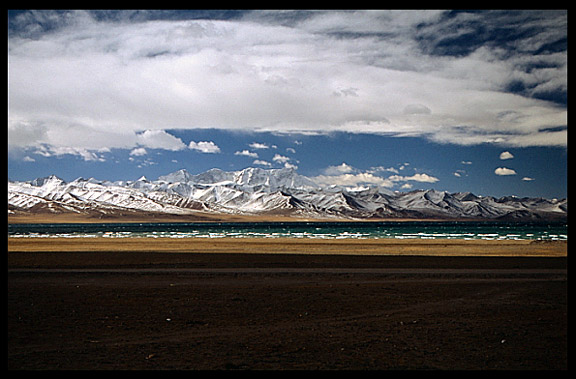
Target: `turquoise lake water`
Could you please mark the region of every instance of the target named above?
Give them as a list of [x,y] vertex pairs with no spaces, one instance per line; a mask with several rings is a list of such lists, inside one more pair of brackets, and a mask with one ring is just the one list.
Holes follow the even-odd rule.
[[12,237],[43,237],[47,238],[56,237],[78,238],[87,237],[120,238],[137,238],[142,237],[165,238],[296,238],[331,239],[361,238],[432,239],[533,240],[567,240],[568,235],[567,223],[518,223],[496,222],[409,222],[280,222],[248,223],[244,222],[224,223],[141,223],[49,224],[12,224],[8,226],[8,235]]

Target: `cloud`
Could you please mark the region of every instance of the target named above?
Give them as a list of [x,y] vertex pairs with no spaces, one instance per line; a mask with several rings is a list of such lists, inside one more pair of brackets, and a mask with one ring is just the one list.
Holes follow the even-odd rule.
[[357,92],[358,90],[358,88],[350,87],[348,88],[342,88],[337,90],[333,92],[333,95],[338,97],[343,96],[350,96],[357,97],[359,96]]
[[130,152],[130,156],[142,156],[147,154],[147,152],[145,148],[135,148]]
[[323,170],[323,174],[310,178],[321,186],[329,186],[333,185],[346,187],[375,186],[389,188],[395,185],[391,180],[373,174],[377,171],[371,170],[364,172],[344,162],[339,165],[333,166],[329,166]]
[[516,175],[517,173],[512,169],[504,167],[498,167],[500,168],[496,168],[494,172],[496,175],[503,176]]
[[[412,181],[426,183],[434,183],[439,181],[439,179],[425,173],[417,173],[411,176],[392,175],[387,177],[374,174],[390,173],[390,172],[398,174],[399,171],[392,167],[386,168],[382,166],[369,168],[369,170],[363,171],[356,168],[343,162],[342,164],[335,166],[329,166],[323,170],[323,174],[313,178],[318,184],[325,185],[338,185],[348,187],[353,187],[369,185],[370,186],[376,186],[390,188],[397,186],[403,183],[399,188],[406,189],[412,188],[412,185],[404,182]],[[400,169],[404,169],[409,163],[405,163]]]
[[[284,167],[287,168],[295,169],[295,171],[298,167],[299,166],[289,161],[293,160],[289,157],[280,155],[281,154],[275,154],[272,160],[277,163],[283,164]],[[273,147],[276,148],[278,147]]]
[[489,143],[505,146],[567,146],[567,46],[567,16],[565,11],[499,11],[467,12],[374,10],[370,11],[256,11],[231,19],[196,19],[169,12],[38,11],[21,13],[10,19],[8,39],[8,113],[9,147],[46,145],[94,150],[104,146],[132,149],[138,146],[174,150],[186,148],[176,140],[146,138],[142,131],[207,128],[279,132],[326,133],[337,131],[423,137],[438,142],[465,145]]
[[291,158],[284,156],[283,156],[279,154],[275,154],[272,160],[279,163],[285,163],[291,160],[289,159]]
[[522,181],[533,181],[536,179],[529,177],[524,177],[523,176]]
[[189,148],[195,150],[197,150],[203,153],[219,153],[220,149],[214,142],[210,141],[202,141],[198,142],[192,141],[189,144]]
[[[105,158],[103,156],[96,154],[96,152],[88,150],[89,149],[70,147],[60,147],[45,145],[39,145],[33,153],[47,157],[67,155],[73,155],[81,157],[85,161],[90,161],[105,162]],[[100,149],[104,152],[107,149]]]
[[[388,167],[379,166],[375,167],[371,167],[371,168],[368,172],[374,173],[379,172],[392,172],[398,174],[399,172],[396,168],[392,167]],[[401,167],[404,168],[404,166]]]
[[265,166],[269,167],[273,165],[269,162],[262,160],[258,160],[258,159],[253,161],[253,164],[258,165]]
[[321,175],[311,178],[313,181],[322,186],[327,186],[334,185],[348,187],[355,187],[363,185],[372,185],[390,188],[395,184],[392,181],[369,173],[362,173],[352,174],[346,173],[348,174],[334,175]]
[[432,113],[430,109],[424,105],[420,104],[408,104],[403,110],[404,114],[410,114],[414,115],[419,114],[427,115]]
[[330,166],[325,169],[324,170],[324,174],[327,175],[338,175],[350,173],[356,170],[351,166],[343,162],[341,165],[335,166]]
[[248,145],[254,149],[267,149],[270,147],[267,144],[255,142]]
[[505,151],[501,153],[499,157],[502,160],[513,159],[514,157],[514,155],[507,151]]
[[404,176],[394,175],[389,177],[388,179],[395,182],[402,181],[412,181],[430,183],[434,183],[439,181],[439,179],[435,177],[429,175],[425,173],[419,174],[421,173],[417,173],[412,176]]
[[23,147],[39,143],[46,142],[48,128],[44,125],[26,121],[14,120],[13,122],[8,124],[8,138],[7,142],[9,147]]
[[150,148],[155,149],[162,149],[174,151],[181,150],[186,148],[186,144],[180,139],[162,130],[147,130],[142,133],[137,135],[136,141],[139,145]]
[[258,154],[255,152],[251,152],[247,150],[243,150],[241,151],[237,151],[233,154],[235,155],[244,156],[255,158],[258,158]]

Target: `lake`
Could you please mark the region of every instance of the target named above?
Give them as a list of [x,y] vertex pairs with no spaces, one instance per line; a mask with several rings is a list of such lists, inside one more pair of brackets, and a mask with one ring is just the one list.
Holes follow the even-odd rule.
[[142,237],[165,238],[300,238],[327,239],[373,239],[384,238],[407,239],[446,239],[519,240],[568,240],[567,223],[541,223],[479,222],[447,222],[406,221],[400,222],[386,221],[388,222],[231,222],[209,223],[69,223],[47,224],[8,224],[8,235],[12,237],[42,237],[46,238],[57,237],[77,238],[88,237],[117,238],[138,238]]

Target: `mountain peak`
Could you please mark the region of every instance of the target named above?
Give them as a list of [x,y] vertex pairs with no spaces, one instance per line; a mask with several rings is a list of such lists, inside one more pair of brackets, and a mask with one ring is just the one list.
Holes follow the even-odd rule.
[[61,184],[65,184],[66,182],[62,179],[58,177],[55,175],[51,175],[49,176],[35,179],[30,182],[31,185],[39,187],[43,186],[47,184],[54,184],[56,185]]
[[167,175],[158,177],[158,180],[171,183],[184,183],[206,185],[214,185],[220,183],[224,183],[233,184],[242,187],[253,187],[264,186],[270,191],[275,191],[281,188],[316,188],[319,186],[311,180],[304,176],[297,174],[295,169],[291,168],[269,169],[250,167],[238,171],[228,172],[217,168],[213,168],[199,174],[193,175],[184,169],[182,169]]
[[149,181],[144,175],[135,181],[120,181],[112,182],[80,178],[68,183],[54,175],[27,182],[9,182],[9,206],[13,209],[35,212],[36,207],[60,212],[64,210],[82,213],[88,210],[103,213],[127,210],[181,214],[191,214],[200,210],[210,212],[234,214],[252,214],[278,212],[284,215],[355,218],[417,218],[525,220],[565,220],[567,216],[567,200],[554,201],[537,198],[519,198],[511,195],[499,198],[477,196],[468,192],[451,193],[429,189],[400,193],[385,193],[382,188],[364,187],[348,188],[337,186],[321,187],[292,168],[270,169],[249,167],[242,170],[229,172],[216,168],[194,175],[183,169],[161,177],[156,181]]
[[162,176],[159,177],[158,180],[168,182],[188,182],[189,180],[192,176],[186,169],[181,169],[175,172]]
[[297,174],[293,168],[270,169],[256,168],[250,167],[236,173],[235,178],[235,182],[240,185],[251,186],[256,186],[260,185],[265,186],[271,191],[275,191],[281,188],[291,188],[295,189],[304,188],[316,188],[319,186],[308,178],[304,176]]
[[460,192],[453,194],[454,197],[461,201],[475,201],[479,199],[480,197],[470,192]]

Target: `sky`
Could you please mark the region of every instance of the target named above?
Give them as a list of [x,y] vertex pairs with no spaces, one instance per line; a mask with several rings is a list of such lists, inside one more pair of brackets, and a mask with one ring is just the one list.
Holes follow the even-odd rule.
[[474,11],[410,10],[242,10],[137,10],[8,11],[8,180],[28,180],[54,174],[65,180],[93,177],[104,180],[135,180],[144,175],[150,180],[183,168],[194,174],[216,167],[230,172],[249,167],[274,168],[290,167],[323,185],[378,186],[395,192],[429,188],[494,196],[567,197],[567,14],[566,10]]

